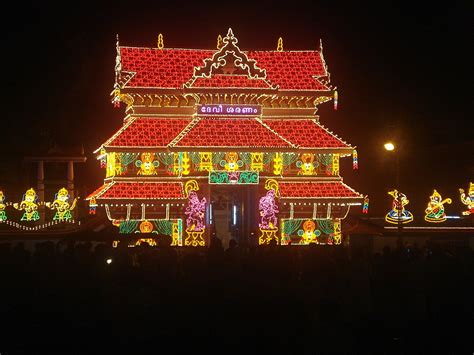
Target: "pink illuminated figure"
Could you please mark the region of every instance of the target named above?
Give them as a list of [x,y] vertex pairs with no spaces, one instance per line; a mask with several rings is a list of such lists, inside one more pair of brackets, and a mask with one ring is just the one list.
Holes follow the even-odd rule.
[[277,219],[276,215],[279,211],[275,201],[275,192],[273,189],[267,191],[266,195],[260,198],[259,205],[260,214],[261,218],[261,222],[258,226],[262,229],[275,229],[277,226]]
[[195,191],[189,191],[188,204],[185,213],[187,216],[186,222],[188,231],[203,231],[205,228],[204,222],[206,198],[204,196],[201,201],[200,201]]

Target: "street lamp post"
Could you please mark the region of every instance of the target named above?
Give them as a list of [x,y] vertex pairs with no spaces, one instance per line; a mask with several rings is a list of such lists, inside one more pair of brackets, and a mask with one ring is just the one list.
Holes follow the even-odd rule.
[[399,242],[403,241],[402,240],[402,223],[401,219],[402,203],[400,189],[400,156],[399,147],[396,149],[395,145],[391,142],[384,143],[384,148],[388,151],[395,153],[395,158],[396,180],[396,188],[398,192],[397,197],[398,204],[397,209],[398,207],[397,214],[398,218],[397,219],[397,234]]

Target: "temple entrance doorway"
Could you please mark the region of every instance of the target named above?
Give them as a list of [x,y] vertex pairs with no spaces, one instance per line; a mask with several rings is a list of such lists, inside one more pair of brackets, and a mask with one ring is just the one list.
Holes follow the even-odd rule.
[[256,218],[258,213],[257,207],[255,199],[258,199],[258,185],[219,185],[217,186],[210,186],[210,201],[208,217],[208,224],[211,228],[211,235],[214,235],[222,241],[224,249],[228,248],[230,239],[235,239],[239,245],[245,245],[249,243],[254,243],[255,225],[259,223]]

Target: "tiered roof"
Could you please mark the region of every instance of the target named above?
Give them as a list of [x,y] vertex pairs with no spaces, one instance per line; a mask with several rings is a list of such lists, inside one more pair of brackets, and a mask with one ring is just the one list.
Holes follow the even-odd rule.
[[185,196],[182,182],[146,182],[142,181],[138,182],[128,181],[113,181],[103,185],[86,198],[88,200],[92,198],[103,200],[142,199],[146,200],[150,199],[154,200],[157,199],[184,199]]
[[257,118],[205,118],[199,117],[194,119],[184,118],[131,117],[120,130],[104,143],[104,148],[145,148],[149,149],[182,148],[284,148],[289,149],[300,148],[311,149],[338,148],[353,149],[350,145],[343,141],[314,120],[286,119],[267,119],[261,120]]
[[335,181],[329,182],[319,181],[281,182],[279,182],[279,189],[280,197],[284,199],[290,199],[294,198],[298,199],[303,198],[320,199],[331,198],[354,198],[359,199],[364,197],[341,181]]
[[[241,88],[264,89],[272,88],[287,91],[331,91],[332,89],[326,80],[329,76],[321,50],[305,51],[241,51],[237,44],[237,40],[230,29],[227,35],[223,40],[224,44],[222,48],[214,50],[141,48],[118,46],[118,60],[121,64],[119,85],[123,88],[148,88],[181,89],[186,87],[201,88]],[[221,73],[215,71],[219,66],[225,56],[230,53],[237,59],[233,64],[240,70]],[[251,75],[254,68],[259,75]]]

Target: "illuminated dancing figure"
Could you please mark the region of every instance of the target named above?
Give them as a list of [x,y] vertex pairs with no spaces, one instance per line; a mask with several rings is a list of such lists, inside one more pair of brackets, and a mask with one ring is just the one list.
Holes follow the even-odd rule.
[[266,195],[260,198],[259,205],[261,220],[259,227],[265,230],[273,229],[277,228],[277,219],[276,214],[279,212],[278,207],[275,201],[275,191],[272,189],[267,191]]
[[20,221],[36,221],[40,219],[37,209],[38,209],[38,197],[34,189],[30,187],[23,196],[22,202],[18,203],[13,203],[13,207],[18,210],[23,210],[25,211]]
[[468,194],[466,195],[463,189],[459,189],[461,202],[467,206],[468,210],[467,211],[463,211],[462,214],[467,216],[473,214],[474,214],[474,183],[471,182],[470,185]]
[[3,222],[7,220],[7,217],[5,212],[6,204],[4,203],[5,199],[5,197],[3,193],[4,192],[0,190],[0,222]]
[[46,206],[49,208],[57,211],[53,219],[61,222],[64,221],[72,221],[72,216],[71,211],[76,207],[77,198],[73,200],[72,204],[69,203],[70,196],[68,192],[65,188],[61,188],[55,196],[55,200],[51,203],[47,201]]
[[201,201],[200,201],[196,192],[191,190],[189,193],[189,203],[186,209],[185,213],[187,216],[186,223],[187,227],[187,231],[196,231],[194,232],[204,231],[205,227],[204,222],[206,198],[204,196]]
[[426,215],[425,216],[425,221],[437,223],[446,221],[446,216],[444,212],[444,203],[452,204],[452,200],[449,198],[443,200],[440,194],[435,190],[434,190],[432,195],[430,196],[430,200],[426,209],[425,210]]
[[406,210],[404,206],[410,203],[405,194],[402,193],[397,190],[394,190],[387,193],[394,198],[392,204],[392,210],[388,212],[385,218],[386,222],[397,224],[400,220],[400,223],[408,223],[413,221],[413,217],[412,213]]

